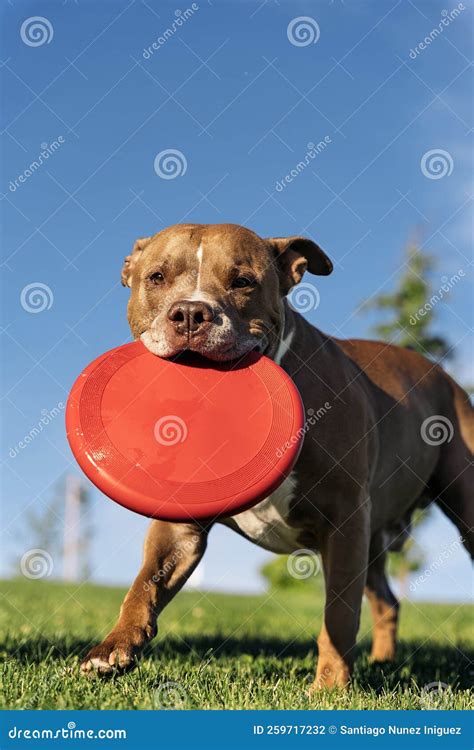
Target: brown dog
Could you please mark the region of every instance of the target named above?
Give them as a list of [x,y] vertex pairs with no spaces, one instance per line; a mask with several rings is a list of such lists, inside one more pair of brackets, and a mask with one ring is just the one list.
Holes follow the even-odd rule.
[[[274,359],[291,375],[300,390],[307,412],[321,415],[317,427],[309,428],[296,468],[277,491],[258,506],[222,521],[253,542],[278,553],[290,553],[303,548],[321,553],[326,586],[325,620],[318,639],[319,655],[315,687],[345,686],[350,678],[364,588],[370,602],[374,621],[372,656],[374,660],[392,660],[395,653],[398,604],[388,584],[384,568],[388,549],[398,549],[405,539],[413,509],[434,499],[456,525],[468,550],[473,554],[473,477],[474,418],[467,394],[438,366],[414,352],[378,342],[356,340],[340,341],[319,332],[289,306],[284,297],[306,272],[323,276],[332,272],[331,262],[315,242],[299,237],[264,239],[238,225],[187,225],[173,226],[151,237],[138,240],[122,271],[122,283],[132,288],[127,315],[133,335],[158,356],[171,357],[188,348],[214,360],[235,359],[255,347]],[[143,567],[124,600],[117,624],[101,644],[90,650],[81,669],[103,673],[129,667],[145,644],[156,634],[156,617],[183,585],[203,556],[210,524],[152,522],[146,541]]]

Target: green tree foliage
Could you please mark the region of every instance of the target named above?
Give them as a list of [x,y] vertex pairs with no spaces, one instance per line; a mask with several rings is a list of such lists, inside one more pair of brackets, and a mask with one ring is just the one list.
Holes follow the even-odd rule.
[[[435,264],[433,256],[423,251],[415,242],[406,248],[406,261],[393,291],[376,295],[363,305],[362,309],[375,311],[380,314],[380,318],[371,329],[372,334],[385,341],[412,349],[438,362],[451,357],[451,348],[447,339],[435,331],[437,305],[439,301],[439,287],[443,281],[434,286],[432,279]],[[300,579],[291,576],[288,571],[286,556],[279,556],[264,565],[261,571],[271,589],[288,590],[311,591],[311,585],[321,587],[323,583],[322,572],[316,578]],[[401,552],[392,552],[389,556],[389,573],[399,581],[402,595],[405,589],[409,575],[422,567],[424,563],[423,551],[410,535]],[[412,528],[417,528],[426,521],[430,510],[417,509],[412,518]]]
[[[432,277],[435,264],[433,256],[425,252],[415,244],[407,245],[406,254],[406,261],[393,292],[376,295],[362,307],[366,310],[375,310],[383,316],[371,329],[374,334],[385,341],[412,349],[438,362],[452,357],[452,349],[446,338],[433,330],[436,322],[437,305],[442,297],[438,289],[433,286]],[[389,553],[389,573],[398,579],[403,595],[409,574],[420,569],[424,562],[423,551],[410,535],[401,552]],[[412,527],[418,527],[427,521],[429,510],[419,509],[412,516]]]
[[[315,574],[300,578],[292,575],[290,571],[292,567],[289,563],[289,557],[285,555],[278,555],[262,566],[260,571],[267,583],[270,590],[306,592],[322,591],[324,585],[322,569],[319,564],[315,568],[309,557],[309,569],[314,568]],[[300,560],[304,564],[301,556]]]
[[436,301],[430,302],[436,298],[436,292],[431,281],[431,276],[434,266],[434,259],[415,245],[408,245],[406,252],[406,261],[394,292],[378,294],[362,306],[366,310],[375,310],[384,317],[372,327],[372,332],[382,340],[412,349],[436,361],[440,361],[451,356],[450,346],[446,339],[432,330],[435,322],[436,310]]

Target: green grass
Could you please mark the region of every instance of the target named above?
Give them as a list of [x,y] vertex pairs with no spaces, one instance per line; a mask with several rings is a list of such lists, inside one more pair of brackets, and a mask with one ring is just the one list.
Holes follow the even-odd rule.
[[[114,622],[124,591],[117,589],[14,580],[0,583],[0,682],[2,707],[46,709],[156,709],[160,704],[195,709],[304,709],[308,708],[415,709],[430,707],[466,709],[474,705],[468,688],[472,674],[473,644],[472,607],[455,605],[424,605],[404,603],[402,609],[399,654],[395,665],[373,665],[368,661],[370,619],[364,604],[354,682],[351,690],[320,693],[311,699],[305,694],[314,674],[317,652],[315,638],[321,622],[322,595],[284,593],[255,597],[182,592],[161,616],[159,635],[134,671],[107,679],[87,678],[79,674],[80,659],[92,643],[98,642]],[[440,681],[450,687],[437,695],[422,690],[425,685]]]

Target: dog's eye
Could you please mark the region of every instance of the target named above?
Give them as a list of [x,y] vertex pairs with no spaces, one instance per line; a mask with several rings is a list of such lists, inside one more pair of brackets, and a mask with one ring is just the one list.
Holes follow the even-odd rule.
[[255,282],[254,279],[244,276],[239,276],[233,280],[232,285],[233,288],[240,289],[246,288],[254,286]]
[[164,281],[164,277],[162,273],[160,272],[155,272],[149,276],[149,281],[154,284],[159,284],[163,282]]

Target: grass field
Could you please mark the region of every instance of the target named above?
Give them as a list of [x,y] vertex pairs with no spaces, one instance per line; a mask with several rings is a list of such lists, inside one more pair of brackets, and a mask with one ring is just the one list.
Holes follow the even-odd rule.
[[[326,708],[381,709],[472,708],[474,703],[468,688],[473,675],[473,609],[467,606],[403,604],[399,655],[395,665],[371,665],[368,658],[370,624],[366,604],[363,611],[360,646],[353,687],[348,691],[329,691],[308,699],[306,691],[312,679],[317,656],[315,637],[321,622],[322,596],[287,593],[256,597],[181,592],[161,617],[159,634],[137,669],[123,676],[103,680],[79,675],[80,656],[109,629],[117,614],[124,591],[87,585],[71,586],[46,582],[12,580],[0,583],[0,614],[1,703],[3,708],[66,709],[152,709],[166,707],[205,709]],[[439,692],[425,688],[436,681],[449,686]]]

